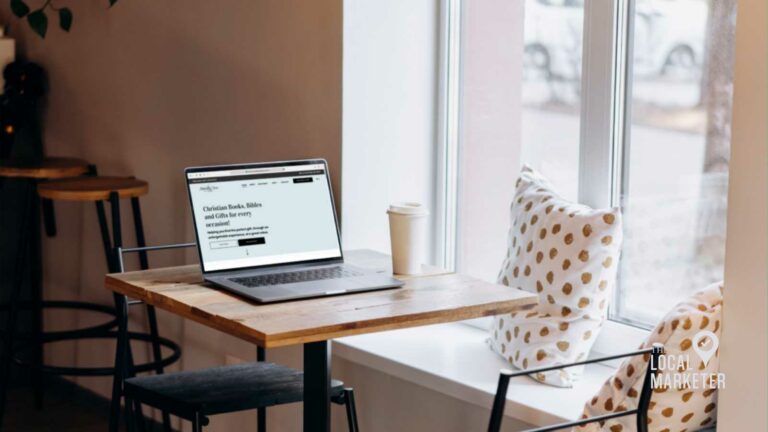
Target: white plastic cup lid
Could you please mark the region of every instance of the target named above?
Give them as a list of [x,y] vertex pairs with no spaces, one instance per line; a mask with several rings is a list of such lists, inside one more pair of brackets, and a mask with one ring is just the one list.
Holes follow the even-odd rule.
[[420,216],[425,216],[429,214],[429,212],[426,207],[419,203],[415,202],[402,202],[398,203],[395,203],[389,206],[387,213],[403,215]]

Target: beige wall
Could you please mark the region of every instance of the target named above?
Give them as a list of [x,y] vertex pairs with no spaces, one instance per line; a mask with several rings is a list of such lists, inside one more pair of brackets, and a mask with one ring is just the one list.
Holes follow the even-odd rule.
[[721,372],[726,373],[726,388],[719,393],[718,431],[768,431],[768,419],[765,408],[768,403],[768,344],[765,336],[768,325],[768,293],[766,264],[768,260],[768,210],[766,206],[768,179],[768,7],[765,0],[740,0],[738,5],[732,147],[728,209],[723,329],[721,345]]
[[[10,25],[10,35],[18,39],[18,52],[48,69],[51,89],[44,121],[47,154],[77,156],[97,164],[102,174],[131,175],[150,181],[150,194],[142,201],[149,244],[190,241],[193,237],[181,169],[192,165],[324,156],[330,163],[337,197],[340,185],[342,0],[229,0],[225,2],[206,0],[124,0],[108,11],[106,0],[69,2],[75,16],[72,32],[66,35],[56,27],[52,16],[50,33],[45,41],[32,34],[25,22],[11,18],[6,1],[0,8],[0,19]],[[57,205],[60,236],[44,241],[46,298],[81,298],[112,303],[102,284],[105,267],[93,205],[66,203]],[[161,312],[162,333],[180,342],[186,350],[183,367],[225,363],[227,355],[246,359],[253,356],[254,348]],[[55,356],[58,364],[112,363],[113,347],[108,343],[88,342],[51,347],[48,357]],[[60,327],[93,321],[99,317],[59,314],[48,317],[50,326]],[[78,379],[80,383],[107,396],[110,379]],[[252,418],[224,417],[219,431],[254,424]],[[156,265],[183,262],[184,253],[150,256]],[[132,230],[124,229],[126,243],[133,243]]]

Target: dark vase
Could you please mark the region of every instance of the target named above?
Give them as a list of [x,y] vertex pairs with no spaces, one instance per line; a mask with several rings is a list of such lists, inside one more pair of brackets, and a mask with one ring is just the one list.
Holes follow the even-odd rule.
[[20,61],[15,61],[6,66],[3,72],[5,83],[3,93],[0,97],[0,160],[17,165],[33,165],[39,163],[43,157],[42,133],[40,118],[42,101],[47,89],[45,71],[37,64]]

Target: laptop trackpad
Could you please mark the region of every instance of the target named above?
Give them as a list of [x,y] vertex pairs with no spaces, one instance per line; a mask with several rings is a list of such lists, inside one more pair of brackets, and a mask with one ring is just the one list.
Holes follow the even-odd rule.
[[330,295],[335,294],[341,294],[351,290],[359,289],[361,286],[360,282],[349,279],[328,279],[330,280],[325,280],[302,282],[288,285],[284,285],[284,287],[298,294],[303,293],[309,293],[326,294]]

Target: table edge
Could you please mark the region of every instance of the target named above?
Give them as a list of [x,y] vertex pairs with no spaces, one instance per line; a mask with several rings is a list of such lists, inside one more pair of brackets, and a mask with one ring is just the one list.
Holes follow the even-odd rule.
[[[358,322],[349,327],[331,327],[324,331],[310,333],[306,330],[282,333],[270,336],[235,321],[220,319],[216,316],[171,299],[157,301],[150,296],[143,296],[134,289],[132,285],[108,273],[105,277],[105,287],[110,291],[143,301],[145,304],[153,306],[214,329],[265,348],[274,348],[328,340],[349,336],[452,322],[497,315],[533,308],[538,304],[538,295],[520,290],[529,295],[515,299],[469,306],[449,315],[438,311],[433,311],[403,316],[409,319],[404,322],[391,322],[391,319],[380,318]],[[445,276],[445,274],[424,276],[426,278]],[[333,337],[326,336],[333,333]],[[376,324],[381,321],[387,322]]]

